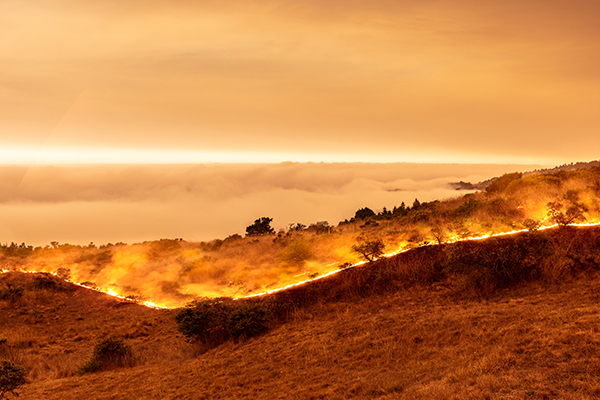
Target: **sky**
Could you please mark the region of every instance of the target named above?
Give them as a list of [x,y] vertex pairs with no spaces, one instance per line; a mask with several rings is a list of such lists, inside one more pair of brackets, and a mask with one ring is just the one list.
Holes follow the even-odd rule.
[[151,240],[165,237],[204,240],[244,232],[244,227],[260,216],[272,216],[277,230],[293,222],[308,224],[325,219],[334,224],[352,216],[357,207],[389,207],[418,198],[425,201],[456,195],[447,184],[456,180],[478,181],[505,173],[599,158],[600,94],[600,1],[516,0],[491,1],[471,0],[326,0],[283,1],[279,0],[143,0],[0,0],[0,242],[48,243],[53,240],[80,244]]
[[415,162],[556,164],[597,159],[600,147],[597,137],[600,118],[600,3],[595,0],[412,1],[372,0],[284,1],[278,0],[182,1],[154,0],[0,0],[0,163],[249,163],[293,161],[336,162]]

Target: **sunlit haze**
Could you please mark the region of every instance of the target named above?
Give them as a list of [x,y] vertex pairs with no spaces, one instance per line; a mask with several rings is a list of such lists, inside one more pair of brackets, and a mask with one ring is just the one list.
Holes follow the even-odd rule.
[[[559,163],[597,158],[600,92],[599,3],[593,0],[480,2],[475,0],[402,2],[376,1],[283,2],[276,0],[206,2],[154,0],[149,2],[104,0],[78,1],[69,0],[27,1],[8,0],[0,2],[0,143],[2,163],[57,162],[130,162],[173,162],[174,158],[195,162],[263,162],[301,161]],[[74,155],[73,149],[102,149],[100,153]]]
[[52,240],[79,242],[133,241],[170,237],[204,239],[239,232],[258,215],[273,215],[278,229],[291,223],[348,218],[357,206],[391,207],[401,202],[455,195],[447,183],[454,180],[481,180],[507,172],[599,158],[600,50],[600,3],[591,0],[482,2],[473,0],[401,2],[385,1],[192,1],[39,0],[27,1],[0,1],[0,173],[4,175],[0,232],[1,241],[28,241],[42,244]]

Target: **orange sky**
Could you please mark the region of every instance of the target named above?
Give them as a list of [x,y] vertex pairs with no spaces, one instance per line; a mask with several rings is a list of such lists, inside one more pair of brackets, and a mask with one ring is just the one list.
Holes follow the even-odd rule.
[[[195,161],[343,161],[510,162],[551,164],[599,159],[600,87],[600,4],[597,0],[409,1],[375,0],[236,1],[98,0],[2,0],[0,6],[0,156],[6,164],[47,158],[50,163],[83,153],[92,162],[95,149],[117,154],[111,161],[126,162],[131,150],[143,155],[142,162],[175,160],[183,150]],[[157,155],[156,150],[168,150],[167,155]]]

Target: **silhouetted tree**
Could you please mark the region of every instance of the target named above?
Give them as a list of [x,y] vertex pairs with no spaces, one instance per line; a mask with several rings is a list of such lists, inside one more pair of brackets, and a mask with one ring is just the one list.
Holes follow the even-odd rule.
[[290,224],[289,225],[289,231],[294,231],[298,232],[303,231],[306,227],[304,224],[300,223],[292,223]]
[[255,220],[253,224],[247,227],[246,228],[246,232],[247,236],[259,236],[267,234],[274,234],[274,229],[269,225],[274,219],[267,217],[262,217]]
[[355,212],[355,217],[353,218],[363,220],[368,218],[373,217],[376,215],[372,209],[366,207],[360,209]]
[[583,211],[580,206],[576,204],[572,204],[565,208],[565,207],[562,203],[557,201],[558,202],[551,202],[547,204],[548,208],[549,208],[548,215],[551,221],[557,224],[561,227],[565,227],[572,223],[581,221],[585,220],[583,213]]
[[366,241],[360,244],[354,245],[352,247],[353,252],[360,254],[368,261],[372,261],[381,256],[383,253],[385,246],[381,240],[376,239],[374,240]]
[[448,233],[446,229],[439,224],[442,224],[438,221],[436,225],[430,230],[431,235],[432,235],[437,243],[441,244],[448,239]]

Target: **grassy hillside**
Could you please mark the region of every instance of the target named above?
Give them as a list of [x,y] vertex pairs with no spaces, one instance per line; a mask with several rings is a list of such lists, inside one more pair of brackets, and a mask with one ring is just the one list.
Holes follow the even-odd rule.
[[421,203],[390,205],[370,215],[358,213],[334,226],[313,225],[306,227],[295,225],[285,232],[255,237],[232,236],[207,242],[194,243],[176,239],[166,239],[129,245],[121,243],[83,246],[55,243],[42,247],[12,244],[0,246],[0,268],[7,270],[45,271],[71,277],[72,281],[100,287],[134,299],[148,300],[171,307],[180,306],[197,296],[217,297],[224,296],[238,297],[262,292],[325,274],[361,260],[362,256],[352,251],[352,245],[373,240],[384,242],[388,253],[417,247],[427,243],[447,242],[476,236],[549,226],[566,218],[574,217],[573,222],[600,222],[600,167],[592,168],[524,176],[519,173],[507,174],[495,180],[482,191],[447,200]]
[[[285,312],[272,316],[267,332],[247,340],[229,341],[209,347],[189,344],[177,330],[173,310],[154,310],[89,291],[48,275],[13,273],[0,274],[0,336],[7,339],[0,347],[3,356],[23,364],[29,371],[29,383],[20,390],[24,399],[130,398],[135,399],[293,399],[302,398],[363,399],[592,399],[600,396],[600,332],[596,327],[600,309],[598,301],[600,254],[600,228],[567,227],[485,240],[424,247],[272,295],[238,302],[286,305]],[[137,366],[79,375],[76,370],[91,357],[96,341],[110,336],[124,339],[140,359]]]
[[[332,228],[317,226],[278,234],[200,243],[169,239],[134,245],[76,246],[54,243],[44,248],[10,245],[1,248],[3,272],[0,276],[0,357],[26,367],[28,383],[17,390],[27,399],[233,399],[529,399],[592,399],[600,397],[600,331],[597,327],[600,279],[600,226],[574,227],[574,221],[599,221],[600,168],[534,175],[508,174],[494,181],[484,191],[451,200],[397,207],[364,217],[358,215]],[[179,310],[154,309],[75,285],[63,277],[130,295],[134,300],[159,298],[171,305],[181,304],[198,294],[245,294],[312,276],[317,277],[332,269],[339,273],[266,296],[238,299],[199,300]],[[110,337],[132,350],[126,366],[108,365],[100,372],[84,372],[83,366],[98,358],[98,345]],[[410,250],[349,269],[343,266],[359,259],[350,246],[371,239],[384,241],[389,250]],[[479,240],[455,241],[459,238],[522,229],[520,233]],[[23,270],[46,270],[57,274],[17,272]],[[557,223],[557,228],[539,229]]]

